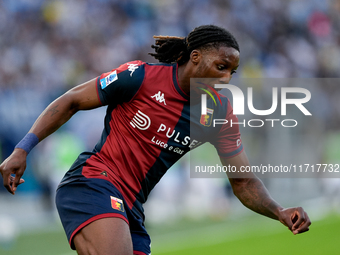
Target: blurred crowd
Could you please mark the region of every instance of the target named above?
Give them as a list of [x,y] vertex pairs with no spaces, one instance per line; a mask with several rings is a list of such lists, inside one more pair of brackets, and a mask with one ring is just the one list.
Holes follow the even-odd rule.
[[[194,27],[204,24],[213,24],[223,26],[234,34],[240,44],[241,56],[240,67],[235,77],[248,78],[340,78],[340,0],[156,0],[16,0],[2,0],[0,6],[0,161],[7,157],[17,142],[24,136],[39,114],[52,100],[70,88],[110,70],[128,61],[138,59],[148,62],[156,61],[147,53],[152,52],[153,35],[167,35],[186,36]],[[91,150],[99,136],[102,128],[104,110],[87,112],[85,117],[74,117],[55,138],[32,153],[41,157],[32,158],[27,168],[47,168],[46,162],[53,153],[63,158],[63,150],[52,144],[63,140],[69,144],[76,144],[76,148]],[[319,98],[321,110],[317,111],[318,117],[324,121],[323,130],[336,130],[340,122],[339,85],[331,80],[325,84],[314,86],[312,96]],[[34,188],[39,175],[31,178],[32,185],[25,186]],[[65,158],[67,164],[74,159]],[[30,179],[30,170],[25,175]],[[72,136],[68,136],[69,132],[74,132]]]

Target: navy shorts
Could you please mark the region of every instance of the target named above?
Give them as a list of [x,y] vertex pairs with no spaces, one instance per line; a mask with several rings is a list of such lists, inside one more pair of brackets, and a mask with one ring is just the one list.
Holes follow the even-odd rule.
[[96,220],[104,218],[113,217],[120,218],[124,220],[129,224],[133,245],[134,254],[145,255],[150,254],[150,248],[151,240],[144,226],[144,214],[129,209],[122,195],[114,185],[108,181],[102,179],[88,178],[85,177],[60,186],[57,190],[56,199],[57,208],[63,226],[72,249],[76,249],[73,243],[73,238],[77,232],[87,225]]

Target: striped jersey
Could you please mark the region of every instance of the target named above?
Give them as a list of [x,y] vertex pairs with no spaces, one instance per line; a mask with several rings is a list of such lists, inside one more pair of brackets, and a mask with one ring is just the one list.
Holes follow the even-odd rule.
[[207,114],[202,116],[200,102],[190,105],[189,96],[179,86],[177,74],[178,64],[152,64],[139,61],[132,61],[101,75],[97,79],[97,90],[99,99],[102,105],[107,105],[104,128],[101,138],[92,152],[85,152],[80,155],[62,180],[62,185],[80,177],[105,179],[111,182],[121,192],[130,208],[136,206],[140,207],[147,199],[149,193],[171,166],[190,150],[208,141],[214,145],[220,157],[233,157],[243,150],[238,125],[219,125],[215,128],[212,124],[212,118],[232,120],[237,122],[228,98],[221,96],[221,104],[214,105],[211,99],[207,100]]

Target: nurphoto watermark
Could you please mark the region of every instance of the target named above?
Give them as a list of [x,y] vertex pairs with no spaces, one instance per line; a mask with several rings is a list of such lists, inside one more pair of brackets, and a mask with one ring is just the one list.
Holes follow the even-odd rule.
[[[226,173],[230,177],[241,178],[252,174],[262,178],[340,178],[340,161],[323,162],[322,148],[325,138],[332,128],[325,115],[321,114],[318,91],[322,90],[326,83],[333,88],[339,83],[340,79],[309,79],[303,78],[281,79],[242,79],[232,80],[232,84],[223,84],[217,79],[205,79],[191,79],[190,112],[191,123],[190,130],[190,136],[201,142],[198,147],[191,150],[190,157],[190,169],[191,177],[198,178],[208,178],[225,177]],[[226,164],[222,164],[220,158],[226,158],[226,162],[243,151],[247,153],[251,165],[237,166]],[[203,143],[211,143],[209,148]]]

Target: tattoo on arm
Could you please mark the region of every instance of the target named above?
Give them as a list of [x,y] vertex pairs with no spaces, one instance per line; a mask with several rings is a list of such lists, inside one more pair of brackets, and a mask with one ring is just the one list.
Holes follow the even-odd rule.
[[57,105],[47,111],[46,112],[43,116],[45,116],[49,114],[50,113],[51,113],[50,117],[54,116],[55,114],[59,112],[59,110],[57,110],[57,109],[59,105]]
[[242,190],[238,195],[239,198],[242,203],[247,207],[252,210],[256,212],[274,219],[278,219],[274,213],[274,209],[275,211],[279,206],[270,196],[261,181],[254,179],[248,182],[248,184]]

